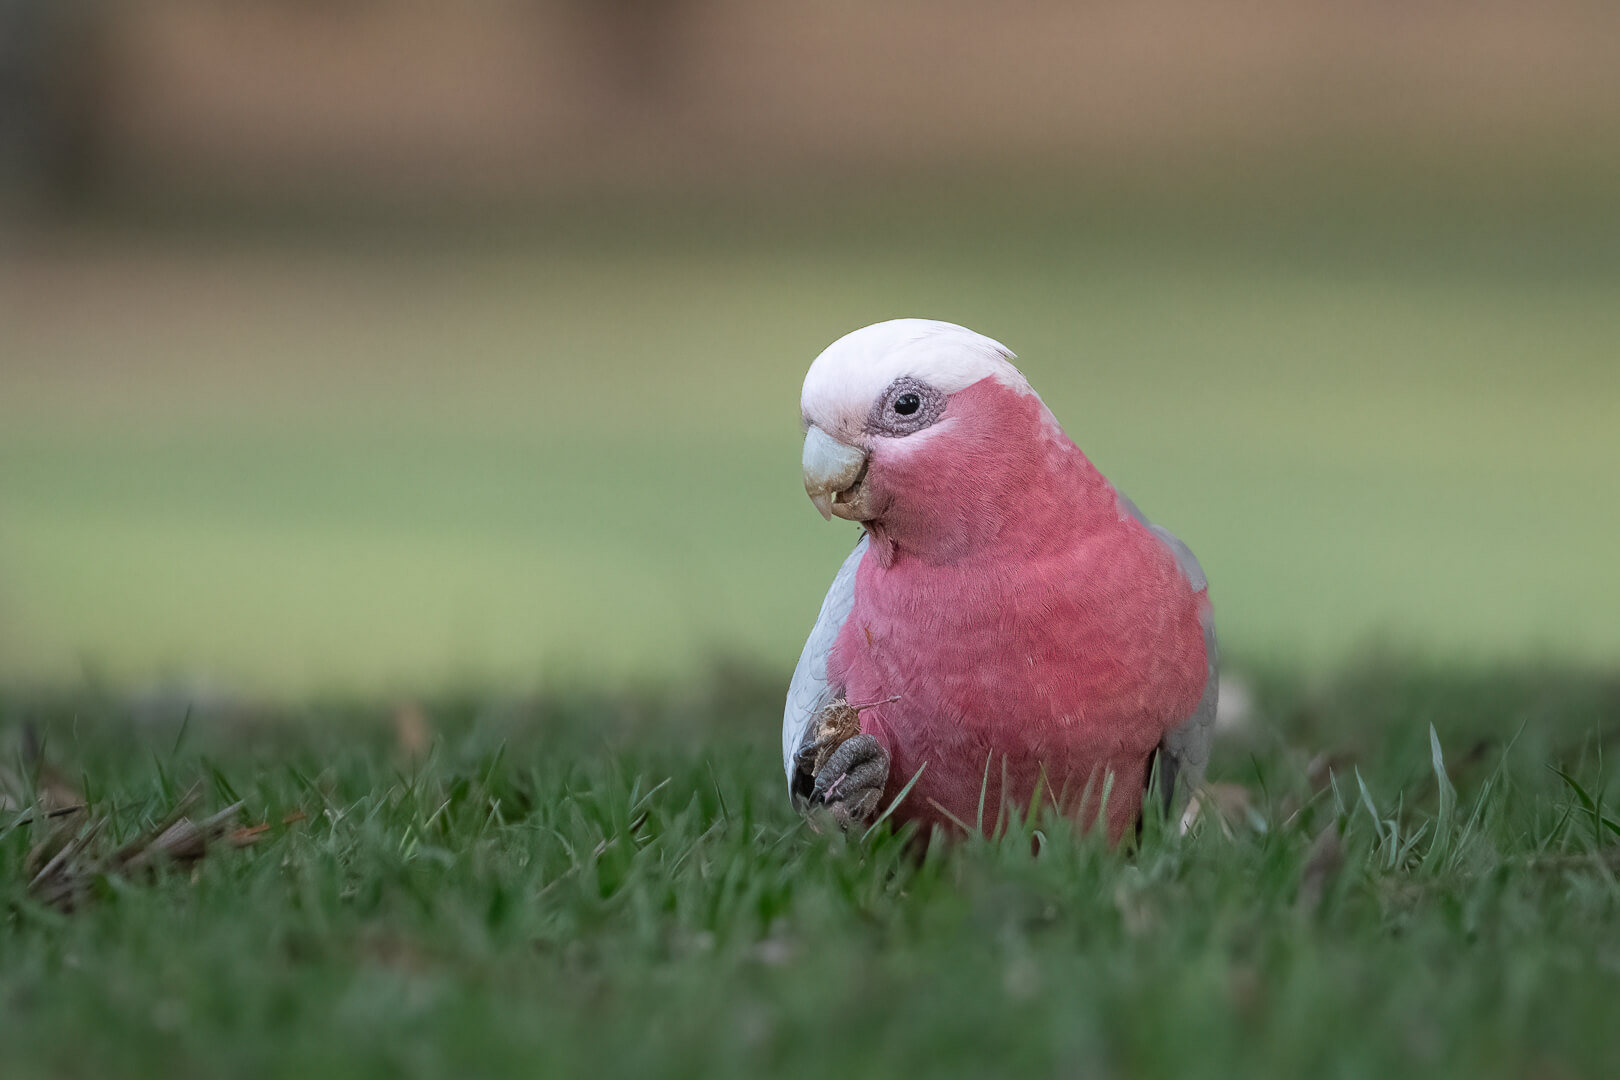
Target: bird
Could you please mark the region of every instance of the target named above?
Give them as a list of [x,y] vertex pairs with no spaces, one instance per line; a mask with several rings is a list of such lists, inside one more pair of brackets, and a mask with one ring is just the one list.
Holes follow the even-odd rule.
[[954,323],[908,318],[881,322],[847,333],[818,354],[805,376],[801,397],[804,490],[822,517],[858,522],[863,534],[834,577],[792,676],[784,708],[783,759],[791,801],[805,816],[851,830],[886,820],[950,834],[997,833],[1037,802],[1089,829],[1103,825],[1114,844],[1139,823],[1151,776],[1166,800],[1197,787],[1208,764],[1217,702],[1219,650],[1204,571],[1187,546],[1114,488],[1068,435],[999,342]]

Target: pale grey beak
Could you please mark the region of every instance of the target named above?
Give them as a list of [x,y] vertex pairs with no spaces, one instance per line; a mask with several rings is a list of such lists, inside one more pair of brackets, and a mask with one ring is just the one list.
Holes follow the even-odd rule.
[[836,440],[814,424],[808,428],[804,444],[802,461],[805,490],[824,519],[830,520],[838,495],[852,487],[859,479],[865,466],[865,450]]

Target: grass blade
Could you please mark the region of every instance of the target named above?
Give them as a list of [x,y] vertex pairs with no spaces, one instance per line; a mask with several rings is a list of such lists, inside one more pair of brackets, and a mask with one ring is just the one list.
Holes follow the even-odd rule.
[[1453,828],[1456,811],[1457,793],[1450,780],[1445,766],[1442,747],[1432,722],[1429,727],[1431,762],[1439,790],[1439,805],[1434,827],[1434,834],[1424,861],[1425,866],[1432,871],[1437,868],[1446,860],[1453,838]]
[[885,820],[889,818],[902,803],[920,778],[927,766],[926,760],[888,806],[862,835],[863,841],[870,836]]

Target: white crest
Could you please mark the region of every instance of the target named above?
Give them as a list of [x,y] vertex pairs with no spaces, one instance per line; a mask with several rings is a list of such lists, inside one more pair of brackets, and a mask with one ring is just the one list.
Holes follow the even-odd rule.
[[911,376],[949,394],[992,376],[1022,392],[1031,392],[1026,380],[1011,362],[1015,355],[1001,343],[955,324],[924,319],[896,319],[870,325],[845,335],[826,348],[812,364],[806,376],[800,403],[805,419],[831,432],[864,421],[875,400],[896,378]]

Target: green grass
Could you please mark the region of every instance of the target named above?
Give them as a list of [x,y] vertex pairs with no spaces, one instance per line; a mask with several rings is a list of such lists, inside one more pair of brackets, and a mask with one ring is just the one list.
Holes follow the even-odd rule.
[[85,674],[126,684],[197,675],[266,694],[490,683],[511,689],[682,680],[717,653],[776,668],[790,665],[852,530],[819,522],[799,491],[798,384],[814,353],[844,330],[899,313],[950,317],[1006,339],[1071,434],[1145,510],[1183,534],[1207,565],[1227,647],[1235,654],[1326,671],[1370,640],[1386,640],[1438,660],[1473,662],[1547,654],[1601,662],[1620,654],[1620,500],[1612,417],[1620,413],[1620,232],[1609,215],[1538,208],[1358,212],[1341,197],[1199,214],[1171,206],[1085,207],[1010,191],[944,203],[628,215],[602,211],[471,241],[308,235],[301,241],[90,230],[11,250],[0,268],[0,677],[61,683]]
[[[408,759],[382,706],[332,703],[292,711],[200,710],[90,696],[0,702],[0,742],[13,747],[24,722],[44,734],[46,758],[111,821],[108,842],[140,831],[200,780],[204,812],[243,799],[243,820],[280,822],[260,842],[148,880],[104,879],[80,910],[61,915],[27,899],[24,866],[44,827],[0,813],[0,1038],[6,1077],[559,1075],[808,1076],[962,1075],[1575,1077],[1616,1075],[1620,1053],[1612,1022],[1620,983],[1620,889],[1612,792],[1620,683],[1568,670],[1465,672],[1371,665],[1313,684],[1282,675],[1258,679],[1254,721],[1220,743],[1213,778],[1245,786],[1264,831],[1209,822],[1186,838],[1150,820],[1136,849],[1113,853],[1049,820],[1018,826],[1002,841],[933,846],[920,860],[893,834],[851,840],[809,832],[786,807],[776,756],[777,680],[713,679],[703,692],[508,702],[443,697],[424,706],[434,738],[425,762]],[[1341,837],[1342,866],[1311,859],[1322,835]],[[1307,762],[1334,753],[1327,784]],[[1431,756],[1431,723],[1445,764]]]

